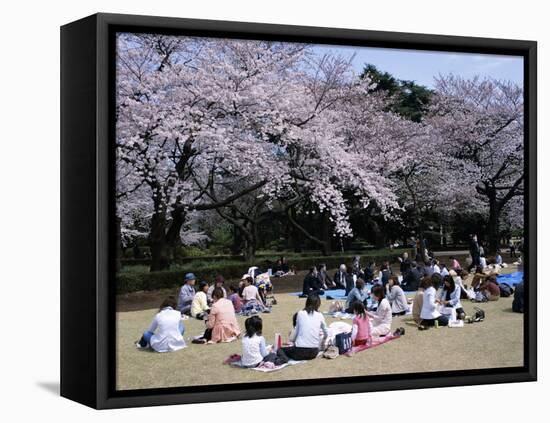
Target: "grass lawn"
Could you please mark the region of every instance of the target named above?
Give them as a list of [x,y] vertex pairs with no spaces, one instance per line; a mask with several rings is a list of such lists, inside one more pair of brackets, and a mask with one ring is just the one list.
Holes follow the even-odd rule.
[[[203,345],[191,344],[188,338],[203,333],[204,323],[193,319],[185,320],[187,348],[173,353],[158,353],[146,350],[136,350],[134,343],[148,326],[157,308],[140,309],[132,302],[119,301],[118,310],[131,310],[117,312],[117,343],[116,348],[117,370],[117,389],[153,388],[302,379],[366,375],[523,366],[523,315],[511,312],[512,298],[502,298],[496,302],[481,304],[486,313],[486,321],[459,328],[433,328],[427,331],[419,331],[413,326],[405,325],[408,316],[394,318],[393,329],[402,326],[406,328],[406,336],[350,357],[339,357],[333,360],[320,358],[307,363],[288,367],[277,372],[267,373],[233,368],[222,363],[227,356],[241,351],[240,341],[227,344]],[[271,314],[262,314],[265,336],[268,344],[273,342],[274,332],[281,332],[285,341],[291,328],[291,315],[302,308],[306,300],[275,291],[278,302]],[[472,314],[474,304],[464,300],[463,304],[467,314]],[[329,301],[322,301],[321,311],[328,310]],[[245,317],[238,317],[239,324],[243,330]],[[335,319],[327,318],[327,325]],[[156,295],[164,296],[165,292]]]

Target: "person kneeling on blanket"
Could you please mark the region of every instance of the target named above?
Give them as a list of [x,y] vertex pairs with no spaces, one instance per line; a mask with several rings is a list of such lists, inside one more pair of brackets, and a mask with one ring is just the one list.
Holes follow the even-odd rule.
[[279,365],[286,363],[288,360],[281,356],[269,351],[266,345],[265,339],[262,335],[262,330],[263,324],[262,319],[258,316],[252,316],[245,320],[245,335],[242,339],[242,350],[241,363],[242,367],[253,368],[258,366],[265,362],[270,362]]
[[306,301],[305,308],[297,313],[296,320],[296,325],[293,331],[290,339],[294,344],[294,346],[280,348],[276,354],[286,360],[290,359],[299,361],[315,359],[319,352],[320,345],[324,345],[328,335],[328,331],[323,314],[318,311],[321,304],[321,301],[318,295],[309,295]]
[[441,314],[438,310],[438,305],[436,299],[436,290],[434,287],[434,282],[436,282],[436,278],[431,278],[426,280],[421,313],[420,314],[421,322],[418,329],[423,330],[431,326],[447,326],[449,320],[447,316]]

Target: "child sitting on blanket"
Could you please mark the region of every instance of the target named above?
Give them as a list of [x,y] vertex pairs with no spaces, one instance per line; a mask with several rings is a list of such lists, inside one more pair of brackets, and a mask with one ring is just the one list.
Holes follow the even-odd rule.
[[277,365],[283,364],[286,361],[269,351],[271,350],[266,345],[265,339],[262,335],[263,322],[259,316],[252,316],[245,320],[245,335],[242,339],[242,349],[241,364],[242,366],[251,368],[259,366],[262,362],[271,362]]
[[352,308],[354,315],[352,329],[352,338],[353,346],[357,346],[369,344],[372,340],[371,333],[371,325],[369,317],[367,316],[364,304],[356,301],[352,304]]
[[230,294],[227,298],[232,302],[234,309],[236,313],[240,313],[242,308],[242,301],[238,293],[238,287],[234,285],[229,286]]
[[208,316],[210,309],[208,305],[207,290],[208,292],[209,286],[206,281],[201,281],[199,285],[199,290],[195,295],[192,302],[191,307],[191,316],[199,320],[205,320]]

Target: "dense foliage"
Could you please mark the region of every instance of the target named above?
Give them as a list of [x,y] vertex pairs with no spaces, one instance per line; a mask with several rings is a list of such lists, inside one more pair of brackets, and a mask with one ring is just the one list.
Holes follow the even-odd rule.
[[355,74],[348,58],[328,54],[319,56],[306,44],[131,34],[117,35],[117,213],[121,245],[146,245],[150,251],[151,270],[167,269],[181,246],[210,247],[212,253],[243,254],[246,261],[253,261],[258,248],[281,250],[319,249],[323,254],[368,244],[384,246],[391,242],[410,243],[412,238],[440,232],[441,228],[458,243],[464,234],[453,227],[459,220],[487,221],[485,234],[493,250],[499,242],[500,228],[521,228],[523,181],[523,105],[521,88],[509,83],[482,79],[465,80],[451,75],[439,78],[434,91],[367,66],[361,75]]

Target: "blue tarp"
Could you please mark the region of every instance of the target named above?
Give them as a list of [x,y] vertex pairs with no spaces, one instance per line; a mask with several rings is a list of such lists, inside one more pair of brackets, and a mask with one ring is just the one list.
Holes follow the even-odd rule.
[[523,281],[523,275],[524,275],[523,271],[519,271],[519,272],[510,273],[510,274],[501,275],[497,276],[497,282],[506,284],[510,286],[514,286],[518,284]]
[[[348,298],[345,294],[345,290],[341,289],[337,289],[335,290],[331,290],[325,291],[325,294],[320,296],[322,298],[326,298],[327,295],[334,299],[340,300]],[[303,292],[293,292],[289,294],[295,296],[300,296]]]

